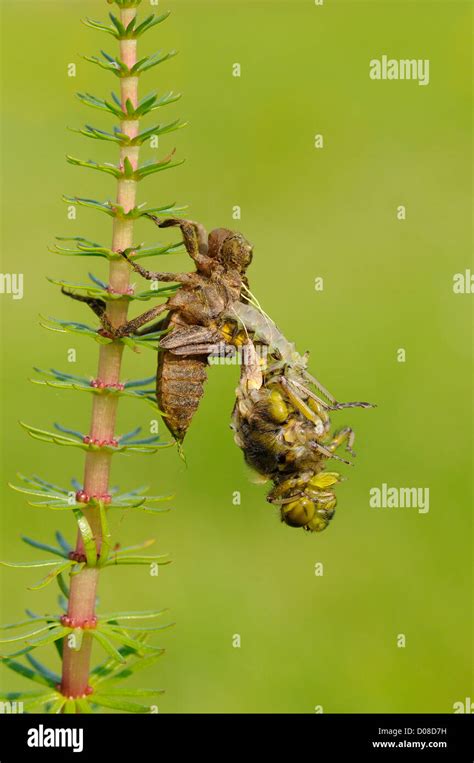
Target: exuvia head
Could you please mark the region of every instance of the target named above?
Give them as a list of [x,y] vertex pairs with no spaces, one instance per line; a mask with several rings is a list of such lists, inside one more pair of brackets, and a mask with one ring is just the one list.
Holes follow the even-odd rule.
[[252,247],[242,234],[223,228],[212,231],[209,235],[208,246],[208,255],[216,259],[227,269],[237,270],[239,273],[244,274],[252,260],[253,251]]
[[253,255],[253,249],[251,245],[241,233],[234,233],[225,239],[222,245],[220,253],[220,259],[223,265],[230,269],[235,269],[240,273],[244,274],[252,261]]

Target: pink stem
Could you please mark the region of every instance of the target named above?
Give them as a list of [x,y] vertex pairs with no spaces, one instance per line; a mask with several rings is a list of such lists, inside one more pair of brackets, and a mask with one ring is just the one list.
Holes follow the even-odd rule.
[[[81,648],[75,652],[67,643],[67,638],[63,640],[63,661],[61,691],[66,697],[81,697],[87,695],[92,643],[92,635],[84,631]],[[84,567],[82,571],[71,578],[68,612],[67,616],[79,623],[95,616],[95,604],[99,573],[97,568]],[[89,436],[102,440],[114,439],[118,399],[115,395],[95,395],[93,405]],[[108,493],[111,463],[111,455],[98,451],[86,454],[84,478],[84,490],[90,497]],[[119,383],[123,348],[121,342],[113,342],[100,347],[97,377],[109,384]],[[112,247],[115,253],[133,246],[133,221],[114,217]],[[126,293],[130,278],[130,268],[124,260],[111,260],[109,271],[109,285],[117,292]],[[127,212],[136,205],[137,181],[120,179],[118,183],[117,202]],[[108,302],[107,313],[113,325],[118,326],[127,320],[128,299]],[[138,102],[138,77],[121,78],[121,96],[123,107],[129,98],[135,107]],[[98,554],[101,546],[100,514],[97,508],[85,507],[85,514],[94,534]],[[136,40],[121,40],[120,45],[120,58],[130,69],[136,62]],[[139,146],[121,148],[120,165],[127,157],[135,169],[138,165]],[[121,123],[121,130],[133,139],[139,132],[139,121],[126,120]],[[136,15],[136,9],[121,9],[120,13],[122,24],[126,27]],[[84,554],[82,538],[79,532],[75,553]]]

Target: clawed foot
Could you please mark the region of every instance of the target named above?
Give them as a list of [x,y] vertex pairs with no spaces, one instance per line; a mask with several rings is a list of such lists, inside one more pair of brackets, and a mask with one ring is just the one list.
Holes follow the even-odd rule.
[[162,219],[150,213],[145,213],[144,217],[147,217],[153,221],[158,227],[162,228],[180,226],[187,222],[187,221],[177,218],[170,218]]
[[112,325],[106,313],[106,303],[102,300],[80,295],[63,288],[62,292],[67,296],[87,304],[99,318],[101,323],[101,327],[97,330],[100,335],[113,340],[118,340],[133,334],[136,334],[140,328],[168,309],[167,303],[161,304],[154,307],[133,319],[117,327]]

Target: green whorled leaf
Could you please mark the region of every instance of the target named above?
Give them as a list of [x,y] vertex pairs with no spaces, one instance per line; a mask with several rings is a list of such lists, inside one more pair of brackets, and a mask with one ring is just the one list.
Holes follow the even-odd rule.
[[7,692],[0,692],[0,701],[13,701],[37,699],[45,696],[49,696],[50,692],[45,693],[44,691],[11,691]]
[[[159,216],[179,216],[185,213],[188,208],[187,206],[178,206],[174,205],[167,205],[160,207],[155,207],[147,209],[143,208],[140,209],[140,216],[152,214]],[[183,246],[181,242],[175,246]]]
[[43,616],[46,621],[51,621],[55,619],[58,619],[53,615],[48,615],[42,616],[37,614],[31,610],[27,608],[25,608],[25,614],[32,620],[38,622],[43,618]]
[[120,445],[126,444],[128,446],[132,446],[158,445],[160,442],[160,435],[153,435],[149,437],[145,438],[139,438],[135,437],[141,432],[141,427],[138,427],[133,430],[118,437],[118,441]]
[[[114,508],[120,509],[141,508],[146,511],[151,509],[146,504],[156,502],[163,502],[174,499],[174,495],[152,496],[135,496],[129,493],[130,494],[123,494],[114,496],[111,503],[107,505],[107,509]],[[143,548],[146,546],[138,546],[136,548]],[[166,511],[169,509],[162,509],[159,511]]]
[[[173,244],[169,244],[162,247],[155,245],[156,246],[145,247],[141,245],[130,250],[130,254],[133,254],[134,260],[155,256],[163,256],[173,254],[181,254],[183,250],[183,242],[178,242]],[[180,287],[178,285],[167,287],[174,290]]]
[[156,453],[161,449],[170,447],[174,447],[176,443],[172,441],[168,442],[158,442],[153,446],[132,444],[117,448],[117,452],[127,452],[140,454],[147,455],[152,455]]
[[130,76],[129,68],[118,58],[109,57],[102,52],[104,59],[103,60],[96,56],[82,56],[85,60],[94,64],[105,70],[110,72],[119,77]]
[[16,563],[12,562],[7,562],[3,560],[0,560],[0,565],[16,568],[36,568],[56,566],[59,564],[56,560],[45,560],[37,562],[20,562]]
[[112,175],[117,179],[124,179],[138,182],[144,178],[150,175],[161,171],[179,166],[184,163],[184,159],[173,163],[171,160],[172,154],[159,162],[148,162],[142,165],[135,170],[126,156],[123,169],[111,164],[107,163],[100,164],[91,160],[81,160],[69,155],[66,157],[68,162],[73,165],[91,169]]
[[78,709],[81,714],[88,714],[92,713],[92,710],[89,701],[85,698],[76,698],[75,702]]
[[[74,382],[79,385],[86,385],[90,386],[93,377],[83,377],[76,375],[71,374],[52,368],[48,370],[41,369],[37,367],[33,367],[35,372],[44,376],[50,378],[60,381],[67,381]],[[67,493],[68,491],[63,489],[62,492]]]
[[66,636],[70,630],[70,629],[58,626],[50,629],[48,633],[42,636],[40,636],[34,639],[28,638],[26,641],[27,644],[34,647],[34,648],[48,644],[58,639]]
[[[130,431],[125,433],[118,438],[121,443],[129,442],[133,441],[137,434],[138,434],[142,431],[142,427],[137,427]],[[157,435],[153,435],[148,441],[156,441],[159,439]]]
[[[54,444],[64,446],[79,447],[85,450],[89,450],[90,446],[81,442],[80,440],[54,433],[27,425],[25,422],[19,422],[22,427],[35,439]],[[98,449],[96,445],[95,447],[96,451]]]
[[164,554],[155,556],[129,556],[112,554],[108,560],[105,566],[126,565],[132,565],[136,564],[141,565],[149,565],[153,563],[163,565],[171,563],[171,560],[168,554]]
[[128,179],[128,180],[133,179],[134,179],[134,169],[132,164],[128,156],[125,156],[123,163],[123,170],[122,177]]
[[75,714],[76,712],[76,703],[75,699],[68,699],[65,703],[64,707],[62,712],[65,714]]
[[121,121],[130,120],[135,121],[157,109],[173,103],[180,99],[181,95],[171,91],[160,97],[155,93],[150,93],[140,100],[136,108],[133,105],[128,99],[123,109],[119,98],[112,92],[112,102],[97,97],[89,93],[78,93],[77,95],[80,101],[84,104],[111,114]]
[[18,486],[8,482],[9,487],[17,492],[20,492],[24,494],[29,495],[52,499],[57,500],[65,500],[61,497],[54,493],[49,494],[43,491],[39,490],[30,489],[26,487]]
[[107,696],[112,697],[152,697],[164,693],[164,689],[135,689],[115,688],[111,687],[106,689],[106,691],[101,691],[100,693]]
[[105,291],[107,291],[109,287],[108,286],[107,282],[104,281],[90,272],[88,274],[90,280],[97,286],[101,289]]
[[121,132],[118,128],[114,128],[114,132],[112,133],[100,129],[86,123],[83,128],[67,128],[71,131],[95,140],[100,140],[108,142],[113,142],[121,146],[126,146],[131,145],[131,139],[125,133]]
[[29,590],[39,590],[45,587],[51,583],[57,576],[59,574],[69,569],[72,573],[72,567],[81,567],[82,569],[83,564],[77,565],[73,560],[69,560],[57,566],[42,579],[37,583],[33,585],[28,587]]
[[[19,493],[23,493],[25,495],[32,495],[47,499],[46,500],[34,502],[30,501],[28,502],[30,506],[42,506],[51,505],[58,509],[71,509],[74,505],[76,501],[71,501],[69,498],[69,494],[64,491],[68,497],[66,498],[63,494],[42,492],[41,490],[34,490],[31,488],[15,485],[8,483],[11,488]],[[73,550],[69,545],[69,551]],[[66,550],[64,546],[62,547]]]
[[38,549],[42,550],[47,551],[63,558],[68,558],[68,553],[65,552],[64,549],[45,544],[25,536],[21,536],[21,538],[26,544]]
[[42,675],[50,684],[51,686],[55,686],[61,682],[61,678],[60,675],[55,673],[41,663],[37,660],[31,654],[27,654],[26,659],[36,671]]
[[72,550],[73,552],[73,547],[69,544],[62,534],[58,531],[56,531],[55,534],[56,539],[61,548],[63,549],[67,556]]
[[55,620],[59,621],[59,616],[55,615],[36,616],[36,615],[24,620],[15,623],[11,623],[0,625],[0,630],[8,630],[13,629],[27,625],[31,625],[34,623],[45,622],[47,623]]
[[128,138],[129,145],[142,145],[145,141],[149,140],[153,137],[162,135],[173,132],[184,127],[189,123],[183,122],[179,119],[178,119],[166,124],[159,124],[139,132],[135,138]]
[[142,502],[133,507],[129,508],[136,508],[141,511],[145,513],[154,514],[159,514],[170,511],[170,508],[161,508],[151,507],[146,504],[146,502]]
[[118,453],[131,452],[147,454],[155,453],[161,448],[174,446],[175,442],[160,442],[158,437],[148,438],[140,440],[126,440],[124,445],[119,437],[117,446],[109,445],[99,445],[92,443],[84,443],[80,438],[82,437],[81,433],[74,432],[61,427],[57,424],[55,426],[61,431],[70,432],[74,437],[69,437],[30,426],[23,422],[19,422],[22,427],[35,439],[53,444],[64,446],[77,447],[84,450],[94,452],[101,451],[109,453]]
[[82,511],[78,508],[73,508],[72,510],[76,519],[82,539],[88,567],[94,567],[97,563],[97,549],[93,533],[89,523]]
[[145,116],[153,111],[170,104],[174,103],[181,98],[181,94],[171,91],[160,97],[155,93],[151,93],[143,97],[139,102],[136,108],[127,106],[127,110],[122,113],[122,118],[126,118],[135,120]]
[[120,207],[115,205],[111,202],[100,202],[96,200],[78,197],[73,197],[63,196],[63,199],[66,203],[91,208],[105,213],[113,217],[119,216],[119,212],[115,211],[120,209]]
[[84,440],[84,434],[80,431],[69,428],[62,425],[57,422],[54,423],[54,428],[63,434],[72,436],[80,441]]
[[58,595],[57,600],[59,606],[64,613],[67,613],[68,607],[68,601],[62,594]]
[[161,299],[166,299],[174,295],[179,288],[179,286],[169,286],[167,285],[162,287],[147,289],[137,293],[128,297],[129,301],[145,301]]
[[96,200],[79,197],[75,197],[63,196],[63,200],[67,203],[90,208],[103,212],[112,217],[120,219],[134,220],[151,213],[164,216],[174,216],[183,213],[187,208],[173,205],[168,205],[146,209],[146,203],[138,205],[126,212],[123,207],[113,202],[100,202]]
[[[56,577],[56,581],[62,593],[66,600],[70,599],[69,598],[70,593],[69,588],[65,582],[61,572]],[[67,609],[67,600],[64,609]]]
[[[135,499],[131,498],[122,500],[118,496],[117,500],[113,499],[111,503],[107,504],[107,509],[119,509],[124,510],[137,509],[149,513],[156,514],[170,511],[170,507],[161,508],[153,507],[148,504],[148,499],[144,497]],[[28,505],[34,508],[58,511],[70,511],[76,504],[72,504],[66,500],[58,501],[51,502],[49,501],[28,502]],[[160,501],[167,501],[172,499],[175,495],[163,495],[149,498],[151,502]],[[98,502],[90,501],[88,505],[98,505]],[[83,503],[78,504],[83,507]]]
[[156,507],[149,505],[157,502],[163,502],[172,500],[175,496],[171,493],[170,495],[146,497],[144,505],[140,508],[145,512],[154,513],[161,513],[171,511],[170,507]]
[[29,507],[57,511],[70,511],[73,506],[67,501],[37,501],[39,502],[28,501],[27,503]]
[[176,56],[178,51],[172,50],[166,53],[159,51],[152,55],[146,56],[135,63],[131,69],[127,69],[127,74],[123,76],[136,76]]
[[168,60],[176,55],[178,52],[173,50],[167,53],[157,52],[138,61],[130,68],[119,58],[111,56],[103,51],[101,51],[103,59],[96,56],[84,56],[85,60],[99,66],[101,68],[112,73],[119,78],[125,78],[136,77],[155,66]]
[[[91,671],[90,678],[90,682],[91,686],[100,686],[102,690],[111,686],[115,686],[118,681],[121,681],[133,675],[140,670],[147,670],[165,653],[164,649],[151,655],[145,657],[137,654],[137,651],[127,646],[123,646],[118,649],[126,665],[120,663],[113,659],[110,659],[105,662],[98,665]],[[137,635],[136,640],[143,644],[148,638],[147,633]]]
[[66,157],[68,163],[72,165],[91,169],[105,173],[110,174],[117,179],[121,177],[123,173],[115,165],[107,163],[102,164],[95,162],[91,160],[82,160],[74,157],[68,154]]
[[113,675],[115,671],[124,669],[124,663],[133,664],[133,660],[137,659],[136,650],[130,648],[122,645],[118,650],[124,662],[119,662],[114,658],[108,658],[91,669],[90,673],[89,682],[92,685],[96,685],[105,681],[114,681]]
[[148,162],[142,165],[134,172],[133,177],[136,181],[139,181],[150,175],[169,169],[174,168],[183,164],[184,160],[173,162],[171,160],[171,155],[163,160],[156,162]]
[[[64,643],[63,639],[58,639],[53,642],[53,645],[59,657],[59,659],[62,663],[63,657],[63,643]],[[66,607],[65,612],[67,612],[67,608]]]
[[13,637],[0,639],[0,643],[4,644],[9,643],[14,643],[19,641],[28,642],[29,639],[34,636],[38,636],[41,634],[45,634],[51,630],[54,626],[47,623],[38,628],[30,632],[21,634]]
[[56,237],[56,241],[72,242],[76,242],[76,248],[74,249],[57,245],[50,247],[50,251],[61,255],[70,256],[91,256],[100,257],[111,260],[116,260],[121,259],[121,255],[108,248],[90,241],[82,237]]
[[145,498],[146,503],[158,503],[162,501],[169,501],[173,500],[174,497],[174,493],[170,493],[169,495],[147,495]]
[[[133,650],[131,656],[127,658],[127,663],[125,667],[116,663],[110,668],[102,673],[91,675],[90,685],[99,686],[103,689],[107,689],[111,686],[115,686],[117,682],[122,681],[142,670],[147,670],[152,667],[155,663],[165,652],[164,648],[161,652],[145,657],[138,657]],[[125,650],[126,646],[121,649]]]
[[149,707],[140,704],[127,701],[124,699],[95,692],[90,698],[90,701],[98,705],[116,710],[120,710],[131,713],[149,714],[151,711]]
[[131,32],[135,26],[136,20],[136,16],[133,17],[126,28],[120,19],[119,19],[111,13],[109,13],[109,17],[111,20],[118,34],[121,35],[125,34],[129,27]]
[[48,282],[61,287],[78,291],[83,292],[88,296],[99,298],[105,301],[114,301],[118,299],[128,299],[130,295],[124,295],[111,293],[105,288],[89,283],[81,283],[73,282],[62,279],[56,279],[49,277],[47,277]]
[[80,562],[82,563],[78,563],[73,567],[71,568],[70,575],[71,578],[79,574],[81,571],[84,565],[84,563]]
[[24,484],[20,485],[15,485],[9,482],[9,486],[16,491],[28,495],[36,496],[55,501],[59,500],[60,501],[64,500],[65,496],[69,496],[69,491],[63,488],[43,480],[35,474],[31,479],[18,472],[17,477]]
[[133,631],[132,636],[136,637],[138,635],[149,634],[155,632],[164,630],[174,626],[177,623],[173,622],[169,622],[162,625],[149,627],[145,627],[131,626],[127,624],[125,626],[119,625],[125,629],[128,635],[128,631]]
[[66,698],[63,696],[59,696],[53,703],[50,707],[49,710],[49,714],[61,714],[64,706],[66,702]]
[[23,707],[24,711],[28,712],[33,710],[39,706],[43,706],[57,699],[59,695],[57,691],[53,692],[43,693],[42,695],[35,698],[25,700],[23,703]]
[[104,634],[109,638],[117,641],[124,646],[127,646],[131,649],[133,649],[138,657],[162,651],[160,647],[152,646],[146,643],[142,633],[136,634],[141,638],[134,638],[128,634],[125,626],[113,625],[113,623],[100,623],[97,627],[100,633]]
[[143,550],[155,544],[156,540],[152,538],[141,543],[128,546],[122,547],[117,548],[114,553],[119,556],[122,554],[131,552],[139,550]]
[[[110,34],[116,38],[119,39],[117,35],[117,31],[114,27],[105,25],[101,22],[95,20],[88,17],[84,18],[86,19],[82,19],[82,23],[83,23],[90,28]],[[122,27],[124,31],[126,30]]]
[[162,107],[176,102],[181,98],[181,94],[171,91],[160,98],[155,94],[151,94],[141,99],[137,107],[130,116],[130,118],[140,118]]
[[89,124],[85,124],[83,128],[69,128],[69,130],[76,133],[92,139],[115,143],[122,147],[133,146],[139,146],[148,140],[155,136],[159,136],[170,133],[187,126],[188,122],[182,122],[179,118],[169,123],[156,125],[142,131],[132,138],[115,126],[113,132],[109,132],[95,127]]
[[55,484],[45,480],[41,478],[37,475],[32,475],[31,477],[27,477],[21,473],[17,473],[18,478],[24,483],[28,485],[34,485],[39,487],[39,488],[47,493],[50,491],[54,491],[55,493],[62,494],[62,493],[67,494],[68,490],[61,487]]
[[72,321],[66,321],[47,316],[40,316],[40,324],[43,328],[60,333],[69,333],[87,337],[101,344],[109,344],[112,340],[100,335],[95,328],[88,325]]
[[126,646],[128,646],[136,650],[137,655],[144,654],[144,655],[152,653],[161,652],[163,648],[152,646],[128,636],[124,628],[100,624],[98,627],[99,632],[109,638],[113,639]]
[[[83,239],[68,239],[61,237],[57,237],[57,241],[77,241],[76,249],[58,246],[50,247],[50,251],[65,256],[83,256],[100,257],[117,261],[122,259],[121,254],[101,246],[82,243]],[[183,242],[176,242],[178,243],[168,244],[163,246],[155,245],[147,247],[141,244],[135,247],[130,247],[125,253],[132,256],[137,259],[154,256],[162,256],[183,252]],[[157,290],[150,289],[142,293],[145,295],[156,296],[156,293],[161,293],[167,291],[174,293],[179,287],[179,285],[167,285]],[[53,283],[61,283],[58,281],[53,281]],[[125,295],[117,295],[122,298]],[[139,298],[136,294],[134,298]]]
[[39,647],[47,645],[54,642],[59,639],[64,637],[68,632],[68,630],[64,628],[57,628],[56,630],[52,630],[46,635],[24,642],[29,644],[24,648],[6,656],[0,656],[1,661],[9,660],[13,657],[24,655]]
[[124,115],[120,105],[115,105],[104,99],[99,98],[89,93],[77,93],[77,96],[83,104],[109,113],[120,119],[123,119]]
[[105,390],[102,389],[98,390],[96,388],[92,387],[90,383],[86,384],[82,383],[74,383],[63,381],[55,381],[48,378],[43,379],[30,379],[31,382],[35,384],[47,386],[57,389],[63,389],[77,391],[86,391],[95,394],[103,395],[108,394],[111,396],[119,396],[120,391],[115,389]]
[[118,448],[114,449],[118,452],[129,452],[147,454],[152,454],[156,453],[160,449],[170,447],[174,447],[175,443],[171,441],[169,442],[159,442],[158,439],[154,441],[155,445],[139,444],[141,442],[139,441],[132,442],[122,446],[119,442]]
[[[157,410],[156,393],[154,389],[146,390],[122,390],[114,388],[100,388],[92,387],[90,383],[74,383],[65,381],[53,380],[50,378],[32,379],[30,381],[35,384],[42,385],[57,389],[77,391],[90,393],[97,396],[126,397],[143,400]],[[64,499],[60,503],[57,508],[70,508],[70,503]]]
[[139,496],[144,496],[149,489],[149,486],[143,485],[139,487],[122,493],[121,492],[121,497],[124,498]]
[[99,616],[101,622],[107,622],[113,620],[119,621],[120,620],[135,620],[154,619],[161,616],[169,610],[165,608],[160,610],[129,611],[103,613]]
[[102,542],[100,552],[100,557],[97,562],[99,567],[103,567],[106,563],[110,553],[111,545],[111,535],[107,519],[106,510],[104,505],[101,501],[99,504],[99,511],[101,530]]
[[133,37],[137,38],[156,25],[161,23],[167,19],[170,14],[170,10],[158,16],[156,16],[153,14],[143,20],[140,24],[136,26],[133,32]]
[[43,685],[54,688],[55,684],[50,677],[48,678],[37,671],[19,662],[13,660],[7,657],[3,659],[2,664],[9,669],[17,673],[23,677]]
[[116,648],[107,636],[105,635],[96,628],[90,631],[91,635],[93,636],[109,655],[113,656],[113,659],[120,663],[125,663],[125,658]]
[[122,113],[122,117],[125,119],[130,119],[133,121],[137,121],[137,111],[131,99],[127,98],[125,102],[125,109]]
[[140,379],[135,379],[124,381],[124,385],[126,389],[129,389],[141,387],[146,387],[150,384],[155,383],[155,375],[147,377]]

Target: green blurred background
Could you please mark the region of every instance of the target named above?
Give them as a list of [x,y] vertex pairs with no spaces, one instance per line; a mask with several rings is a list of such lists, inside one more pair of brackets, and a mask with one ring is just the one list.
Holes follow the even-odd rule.
[[[283,526],[265,500],[267,487],[253,484],[228,427],[238,368],[212,368],[205,397],[185,443],[186,467],[173,449],[148,457],[115,457],[113,481],[128,489],[147,482],[154,493],[174,491],[173,511],[156,518],[131,512],[113,515],[114,538],[123,543],[157,537],[157,551],[171,552],[174,562],[153,579],[144,567],[106,570],[99,586],[103,610],[169,607],[176,626],[159,637],[167,652],[150,674],[137,676],[136,684],[166,688],[158,703],[160,712],[313,712],[318,704],[327,712],[452,712],[453,703],[472,695],[472,534],[470,473],[472,449],[472,296],[452,294],[452,275],[471,266],[471,134],[470,2],[332,2],[318,8],[311,0],[283,2],[161,0],[159,10],[173,9],[172,18],[144,37],[139,49],[178,48],[181,55],[144,76],[140,92],[181,90],[183,99],[159,114],[158,122],[181,116],[190,127],[160,140],[159,156],[175,146],[186,165],[143,182],[139,198],[153,206],[174,201],[189,204],[189,215],[210,227],[238,227],[256,246],[250,284],[264,307],[301,351],[311,350],[311,369],[341,400],[375,400],[378,409],[335,414],[334,425],[352,424],[356,431],[357,468],[344,470],[349,479],[338,488],[339,508],[330,529],[317,536]],[[87,340],[45,331],[38,324],[38,313],[89,321],[86,309],[64,300],[44,276],[83,280],[88,261],[55,257],[46,249],[56,235],[81,235],[108,243],[111,219],[84,209],[68,222],[62,192],[104,199],[114,196],[114,180],[66,165],[64,154],[115,162],[115,146],[89,141],[65,129],[86,122],[108,129],[112,123],[100,111],[89,112],[73,95],[78,89],[105,96],[118,82],[81,59],[80,53],[114,52],[115,40],[81,26],[80,17],[106,18],[107,3],[2,0],[2,272],[24,272],[26,293],[22,301],[0,296],[2,372],[1,557],[12,560],[41,558],[18,540],[22,533],[50,542],[57,527],[72,541],[75,533],[71,515],[36,512],[6,486],[18,470],[64,484],[82,474],[83,452],[30,441],[17,420],[48,429],[53,421],[86,431],[92,398],[30,385],[32,365],[94,376],[98,345]],[[2,568],[0,608],[3,623],[20,619],[25,606],[45,612],[56,609],[56,590],[27,591],[36,573]],[[430,84],[370,81],[368,61],[385,53],[392,58],[430,58]],[[369,508],[369,488],[382,485],[430,488],[430,512]],[[120,404],[119,431],[149,425],[151,409],[136,401]],[[124,378],[153,374],[154,354],[126,355]],[[165,241],[145,222],[138,223],[136,240]],[[159,268],[189,268],[185,255],[154,261]],[[19,689],[22,679],[2,669],[2,686]],[[407,221],[395,219],[399,204],[407,205]],[[324,134],[324,150],[314,149],[315,133]],[[66,362],[69,347],[77,348],[77,364]],[[96,260],[92,271],[104,277],[104,260]],[[77,77],[67,78],[67,63],[77,63]],[[241,206],[241,222],[232,221],[233,206]],[[324,277],[324,291],[313,289],[316,276]],[[232,77],[232,64],[241,63],[241,78]],[[397,362],[397,349],[406,348],[406,363]],[[241,506],[232,505],[233,491],[241,491]],[[406,635],[406,648],[397,648],[397,634]],[[232,647],[233,634],[241,635],[241,649]],[[324,576],[314,575],[317,562],[324,564]]]

